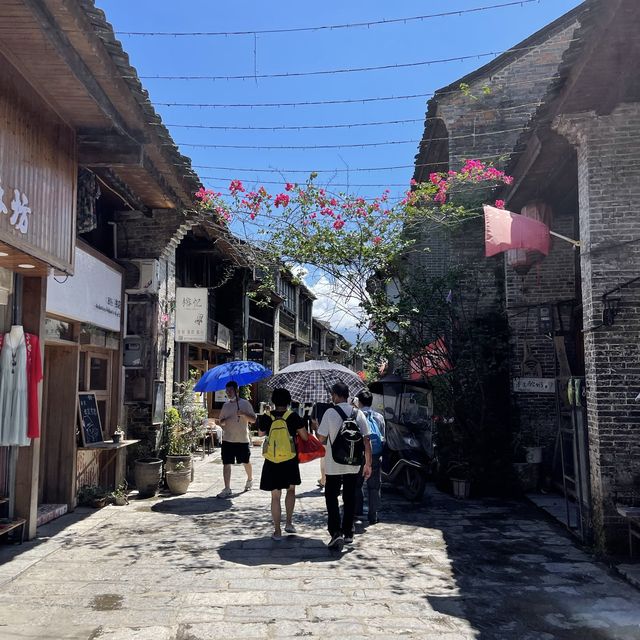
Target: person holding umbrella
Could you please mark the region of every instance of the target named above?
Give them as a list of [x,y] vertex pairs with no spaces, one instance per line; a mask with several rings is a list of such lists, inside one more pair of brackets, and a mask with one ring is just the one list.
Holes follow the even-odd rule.
[[231,466],[235,463],[243,463],[247,478],[245,485],[245,491],[251,490],[253,485],[252,466],[250,462],[250,442],[249,423],[254,423],[257,417],[250,403],[245,399],[238,397],[238,384],[234,381],[229,381],[224,388],[228,399],[222,406],[219,416],[219,421],[223,431],[223,438],[221,448],[221,456],[223,464],[223,472],[224,488],[216,497],[221,498],[228,498],[233,494],[230,487],[231,475]]
[[230,487],[231,465],[237,462],[244,465],[247,476],[245,491],[252,489],[252,467],[250,463],[250,444],[249,423],[254,423],[257,417],[250,403],[238,397],[238,385],[247,385],[272,375],[272,371],[257,362],[240,360],[221,364],[205,372],[193,389],[198,392],[213,392],[224,388],[228,399],[220,410],[219,421],[223,431],[221,450],[223,469],[224,489],[218,494],[217,498],[228,498],[233,494]]

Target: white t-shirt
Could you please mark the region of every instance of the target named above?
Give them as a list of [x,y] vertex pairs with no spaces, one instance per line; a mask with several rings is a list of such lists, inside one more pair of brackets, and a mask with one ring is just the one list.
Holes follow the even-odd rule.
[[238,416],[238,411],[248,414],[255,420],[256,416],[250,403],[245,399],[235,399],[226,401],[222,407],[219,414],[219,419],[224,419],[224,423],[221,425],[223,430],[223,442],[250,443],[248,423],[250,419],[244,415]]
[[[359,473],[360,466],[344,465],[334,462],[331,451],[331,441],[335,438],[344,420],[332,406],[325,412],[317,432],[319,435],[327,437],[325,445],[326,449],[325,460],[325,473],[328,475],[338,475]],[[351,404],[345,402],[338,405],[349,419],[355,410],[356,411],[355,421],[359,429],[363,436],[370,436],[370,430],[366,419],[361,410],[356,410]]]

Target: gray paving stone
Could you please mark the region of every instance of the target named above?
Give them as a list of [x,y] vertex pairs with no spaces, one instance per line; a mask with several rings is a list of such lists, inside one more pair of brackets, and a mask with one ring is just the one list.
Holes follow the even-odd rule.
[[[269,498],[263,491],[239,492],[228,502],[214,498],[221,486],[221,465],[196,460],[197,479],[186,496],[131,501],[128,506],[78,511],[40,529],[41,538],[23,545],[0,548],[0,639],[166,640],[327,638],[346,639],[500,640],[640,640],[640,593],[598,564],[526,504],[493,500],[459,502],[430,489],[422,505],[412,508],[397,494],[385,492],[380,524],[365,529],[341,555],[328,552],[323,496],[315,489],[317,465],[304,465],[295,518],[299,533],[278,543],[270,540]],[[233,469],[232,485],[238,490],[243,484],[241,469]]]

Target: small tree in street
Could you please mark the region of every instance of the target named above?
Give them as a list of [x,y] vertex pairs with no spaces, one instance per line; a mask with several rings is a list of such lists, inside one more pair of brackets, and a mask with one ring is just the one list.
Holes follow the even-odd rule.
[[413,184],[400,201],[391,203],[388,191],[371,200],[343,193],[332,194],[315,185],[313,173],[305,184],[285,184],[283,192],[272,196],[263,188],[248,192],[240,181],[231,181],[229,199],[204,188],[197,194],[202,210],[210,213],[219,224],[232,224],[243,232],[243,249],[265,276],[262,281],[265,292],[274,287],[274,277],[282,263],[317,269],[337,287],[338,295],[356,297],[362,313],[360,321],[377,339],[370,353],[372,368],[385,358],[406,372],[427,356],[433,369],[427,374],[434,382],[437,412],[455,418],[446,429],[441,429],[440,446],[443,474],[455,465],[464,464],[474,476],[492,485],[489,463],[503,457],[498,433],[507,426],[505,399],[494,390],[504,387],[506,372],[506,322],[499,316],[479,318],[476,312],[477,300],[482,290],[468,286],[474,275],[458,269],[438,278],[422,269],[414,257],[429,250],[423,237],[426,223],[451,228],[479,215],[482,202],[495,187],[512,181],[498,169],[471,159],[458,172],[432,173],[427,183]]

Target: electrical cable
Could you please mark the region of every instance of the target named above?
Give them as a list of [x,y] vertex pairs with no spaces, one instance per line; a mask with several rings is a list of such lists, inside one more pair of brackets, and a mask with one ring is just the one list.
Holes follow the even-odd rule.
[[[224,171],[243,172],[270,173],[279,173],[283,174],[292,173],[302,173],[306,174],[364,172],[387,171],[411,168],[411,169],[427,167],[446,166],[450,164],[450,161],[446,161],[401,165],[377,167],[357,168],[314,169],[285,169],[275,168],[271,169],[257,168],[248,168],[226,167],[207,165],[191,165],[195,169],[211,169]],[[523,153],[520,151],[514,151],[496,155],[473,157],[477,160],[498,160],[507,156],[511,157]]]
[[[181,147],[198,148],[215,148],[257,150],[308,150],[342,148],[367,148],[393,145],[412,144],[420,145],[424,140],[400,140],[396,141],[390,141],[366,143],[352,143],[317,145],[238,145],[218,144],[196,143],[175,143]],[[452,136],[437,138],[431,138],[428,142],[448,141],[458,139],[463,139],[499,135],[518,131],[525,132],[527,127],[516,127],[514,128],[486,132],[465,134],[457,136]],[[173,143],[166,143],[169,145],[173,145]]]
[[[162,75],[151,76],[139,75],[123,75],[122,79],[133,80],[148,80],[213,81],[252,80],[279,78],[304,77],[326,75],[354,73],[412,68],[437,64],[444,64],[452,62],[460,62],[492,56],[496,57],[505,54],[538,49],[540,44],[526,47],[516,47],[501,51],[493,51],[417,62],[382,65],[375,66],[343,68],[327,70],[292,72],[285,72],[262,74],[247,74],[231,76],[208,76],[202,75],[184,76]],[[561,41],[556,44],[571,44],[575,39]]]
[[[446,91],[441,91],[435,90],[428,93],[412,94],[408,95],[345,99],[325,100],[296,102],[264,103],[190,103],[168,102],[153,102],[155,106],[200,108],[270,108],[293,107],[326,105],[345,104],[362,104],[372,102],[385,101],[404,100],[433,97],[436,93],[439,97],[461,92],[459,88]],[[533,84],[544,81],[554,81],[558,76],[556,75],[540,79],[509,82],[509,87]]]
[[[168,127],[194,129],[263,131],[269,131],[292,130],[297,131],[302,130],[348,128],[355,128],[371,126],[376,126],[425,122],[436,120],[442,120],[441,116],[436,117],[418,118],[398,120],[362,122],[334,124],[312,125],[297,125],[257,126],[217,125],[191,124],[183,124],[163,123],[164,126]],[[491,109],[492,112],[514,111],[520,109],[525,110],[530,107],[539,107],[542,102],[525,103],[509,107]],[[158,126],[159,122],[148,122],[148,126]],[[487,111],[486,107],[481,109],[472,110],[467,113],[472,113],[475,111]]]
[[540,0],[519,0],[505,3],[483,6],[467,9],[415,16],[363,22],[315,26],[257,30],[218,32],[153,32],[131,31],[115,31],[116,35],[123,36],[134,36],[193,37],[217,37],[242,36],[305,32],[358,28],[414,22],[428,19],[452,16],[460,16],[464,14],[475,13],[496,9],[528,4],[535,2],[539,4]]

